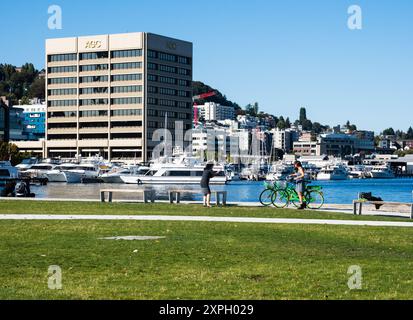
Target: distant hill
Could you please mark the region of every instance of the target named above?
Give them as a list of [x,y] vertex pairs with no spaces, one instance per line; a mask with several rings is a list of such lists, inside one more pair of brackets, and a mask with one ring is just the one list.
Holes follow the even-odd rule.
[[206,102],[213,102],[226,106],[231,106],[235,108],[236,109],[241,109],[241,108],[238,104],[227,99],[225,95],[223,95],[220,91],[209,86],[199,81],[194,81],[192,86],[193,88],[193,95],[195,96],[214,91],[218,94],[217,95],[207,98],[203,100],[199,100],[197,103],[202,104]]

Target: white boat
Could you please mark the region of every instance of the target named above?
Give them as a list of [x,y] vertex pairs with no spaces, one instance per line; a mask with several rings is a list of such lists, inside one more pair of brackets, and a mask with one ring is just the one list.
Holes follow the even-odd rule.
[[56,165],[51,163],[42,163],[31,166],[31,168],[25,171],[24,172],[25,175],[31,177],[31,178],[46,179],[47,177],[47,173],[52,170],[56,167]]
[[105,183],[115,183],[119,184],[124,183],[122,179],[121,180],[121,176],[133,175],[142,176],[146,174],[150,169],[149,167],[131,167],[129,168],[116,168],[109,172],[100,175],[100,179]]
[[321,181],[334,180],[347,180],[348,178],[348,172],[344,166],[340,166],[329,167],[323,168],[317,175],[317,180]]
[[67,183],[80,183],[85,179],[98,179],[100,174],[100,169],[98,165],[90,163],[91,164],[80,164],[75,167],[74,168],[69,170],[65,170],[64,172],[66,176]]
[[271,171],[267,174],[266,179],[268,181],[273,181],[284,180],[290,175],[294,173],[294,167],[292,166],[280,165],[282,166],[272,166]]
[[21,163],[15,166],[19,171],[23,172],[29,169],[34,165],[38,164],[39,162],[40,161],[36,158],[31,158],[27,159],[23,159]]
[[[202,177],[203,171],[204,171],[203,167],[166,167],[158,170],[150,170],[147,174],[143,176],[139,175],[122,175],[121,178],[124,183],[129,184],[172,184],[176,185],[189,184],[200,184]],[[212,171],[219,172],[217,176],[211,179],[210,183],[213,185],[220,184],[226,184],[228,180],[223,169],[215,167]]]
[[353,179],[363,179],[369,177],[368,172],[366,167],[362,165],[353,165],[355,166],[350,166],[348,167],[349,169],[348,173],[350,178]]
[[60,182],[62,183],[67,182],[67,177],[65,172],[69,170],[71,170],[77,168],[77,164],[67,163],[55,167],[54,169],[47,172],[46,171],[46,176],[49,182]]
[[370,173],[372,178],[377,179],[391,179],[395,178],[395,175],[391,168],[387,166],[380,166],[372,169]]

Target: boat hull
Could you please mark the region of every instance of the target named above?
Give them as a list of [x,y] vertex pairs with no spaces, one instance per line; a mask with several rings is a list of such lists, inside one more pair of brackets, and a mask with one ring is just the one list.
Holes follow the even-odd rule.
[[[121,176],[122,181],[127,184],[156,184],[163,185],[161,184],[176,185],[199,185],[201,181],[201,177],[186,177],[182,179],[168,179],[168,177],[156,177],[134,176]],[[211,185],[224,185],[228,182],[226,178],[213,178],[210,182]]]

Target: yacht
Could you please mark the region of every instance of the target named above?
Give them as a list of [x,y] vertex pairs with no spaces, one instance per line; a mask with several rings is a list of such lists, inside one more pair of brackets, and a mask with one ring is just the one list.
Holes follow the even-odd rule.
[[349,166],[349,170],[348,172],[350,179],[363,179],[368,177],[368,175],[366,167],[362,165],[356,165],[352,166]]
[[333,167],[327,167],[322,169],[317,175],[317,180],[323,181],[328,180],[347,180],[348,178],[348,172],[344,166],[335,166]]
[[76,165],[73,169],[65,170],[64,172],[66,176],[67,183],[82,183],[82,181],[86,179],[89,180],[94,180],[99,178],[100,173],[100,169],[98,165],[91,163],[87,164],[82,164]]
[[36,158],[27,158],[29,159],[24,159],[21,163],[15,166],[19,171],[23,172],[29,169],[34,165],[38,164],[39,162],[40,161]]
[[294,167],[292,166],[280,165],[282,166],[274,166],[272,167],[270,172],[267,174],[266,179],[268,181],[273,181],[284,180],[290,175],[294,173]]
[[372,178],[379,179],[390,179],[395,178],[395,175],[391,168],[387,166],[380,166],[372,169],[370,173]]
[[34,165],[29,169],[25,171],[24,170],[24,175],[29,177],[32,178],[43,179],[47,179],[47,172],[51,171],[52,170],[56,167],[56,165],[51,163],[40,163]]
[[[170,166],[155,170],[152,169],[144,175],[121,175],[120,177],[123,182],[127,184],[172,184],[176,185],[189,184],[200,184],[204,168],[200,166],[198,167],[168,167]],[[228,181],[223,168],[214,167],[214,171],[219,173],[217,176],[211,179],[211,184],[220,184],[225,185]]]
[[60,182],[62,183],[67,182],[67,177],[65,172],[69,170],[74,170],[78,167],[77,166],[76,164],[69,163],[65,163],[57,166],[53,169],[46,172],[46,176],[49,182]]
[[0,161],[0,196],[7,196],[14,193],[16,184],[16,181],[19,177],[19,173],[17,168],[13,167],[9,161]]
[[150,167],[130,167],[128,168],[115,168],[108,172],[100,175],[100,179],[105,183],[115,183],[119,184],[124,183],[122,179],[121,180],[121,176],[134,175],[139,176],[143,176],[150,171]]

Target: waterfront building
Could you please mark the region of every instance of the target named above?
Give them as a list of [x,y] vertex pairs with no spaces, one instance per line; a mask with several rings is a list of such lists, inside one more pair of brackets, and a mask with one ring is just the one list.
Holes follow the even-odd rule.
[[208,102],[203,105],[201,105],[197,106],[200,116],[206,121],[214,121],[233,120],[235,116],[235,111],[233,107],[227,106],[223,106],[219,104],[212,102]]
[[345,158],[343,157],[347,155],[351,155],[356,153],[356,140],[357,140],[354,136],[345,134],[323,134],[318,137],[317,146],[317,151],[316,155],[325,155]]
[[9,108],[9,139],[13,141],[23,141],[28,140],[28,136],[26,130],[25,131],[24,116],[24,109],[20,108],[20,106],[15,106],[17,107],[12,106],[14,107]]
[[[99,154],[109,160],[128,160],[147,161],[151,159],[153,150],[160,142],[152,139],[153,133],[159,129],[170,129],[174,135],[176,122],[181,122],[183,131],[192,129],[192,43],[149,33],[129,33],[122,34],[50,39],[46,41],[46,91],[47,95],[46,136],[46,154],[50,157],[72,157],[76,155],[89,156]],[[186,141],[184,148],[191,142]]]
[[45,136],[46,114],[46,103],[37,103],[30,105],[20,105],[19,108],[23,110],[23,124],[24,130],[27,135],[27,140],[36,140],[43,139]]
[[296,156],[314,156],[318,155],[317,151],[317,147],[318,145],[317,141],[304,141],[300,140],[298,141],[293,143],[293,151]]
[[282,130],[278,128],[275,129],[271,131],[271,132],[273,136],[273,148],[281,150],[286,153],[290,153],[293,150],[294,146],[294,142],[297,142],[299,139],[299,134],[296,130],[290,129],[286,129]]

